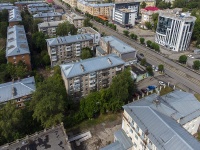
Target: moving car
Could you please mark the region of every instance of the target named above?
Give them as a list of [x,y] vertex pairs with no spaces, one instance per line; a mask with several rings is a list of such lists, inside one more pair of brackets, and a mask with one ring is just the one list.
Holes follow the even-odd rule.
[[162,81],[158,81],[160,85],[165,86],[166,84]]

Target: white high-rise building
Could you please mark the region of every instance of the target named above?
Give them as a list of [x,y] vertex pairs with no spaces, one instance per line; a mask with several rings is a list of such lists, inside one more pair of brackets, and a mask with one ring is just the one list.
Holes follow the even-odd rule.
[[197,17],[190,16],[190,14],[188,13],[179,13],[178,11],[170,10],[164,10],[159,13],[159,15],[157,29],[155,38],[155,42],[170,49],[170,50],[178,52],[179,51],[184,51],[188,49],[190,42],[194,26],[196,18]]

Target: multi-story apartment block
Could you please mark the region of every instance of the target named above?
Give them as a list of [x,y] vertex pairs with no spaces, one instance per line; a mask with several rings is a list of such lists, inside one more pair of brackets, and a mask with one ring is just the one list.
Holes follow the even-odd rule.
[[68,21],[69,21],[72,25],[73,23],[76,28],[80,28],[83,27],[83,23],[85,18],[84,17],[77,14],[73,12],[69,14],[65,14]]
[[59,21],[62,20],[62,14],[57,12],[42,13],[40,11],[40,13],[33,15],[34,20],[35,19],[39,19],[38,18],[44,21],[45,22],[55,21]]
[[100,150],[111,150],[120,147],[126,150],[164,150],[173,150],[171,149],[180,150],[195,150],[199,149],[200,143],[191,135],[196,134],[200,123],[200,104],[193,94],[180,91],[174,91],[161,97],[155,94],[153,94],[142,99],[128,104],[123,106],[124,110],[122,121],[122,128],[114,134],[115,142]]
[[138,12],[136,10],[124,9],[117,9],[116,11],[115,9],[114,18],[113,16],[114,20],[113,21],[118,24],[122,26],[123,27],[131,27],[135,25],[135,19],[137,15],[136,13]]
[[143,9],[141,9],[142,18],[141,19],[141,23],[144,24],[146,22],[152,22],[152,15],[155,13],[159,13],[159,9],[157,7],[153,7],[149,6]]
[[113,54],[111,54],[106,56],[100,57],[96,57],[88,59],[83,60],[78,62],[66,64],[61,65],[61,71],[62,77],[64,81],[66,89],[68,94],[74,98],[75,100],[79,100],[80,98],[85,96],[89,93],[93,91],[97,91],[103,88],[109,87],[112,81],[112,79],[117,73],[121,72],[124,68],[124,63],[126,63],[117,56]]
[[[146,4],[146,6],[155,6],[156,4],[156,0],[134,0],[134,2],[139,2],[141,4],[143,2],[147,3]],[[126,3],[133,2],[133,0],[115,0],[115,3]],[[166,1],[167,0],[165,0],[165,1]]]
[[32,4],[28,4],[27,7],[28,9],[31,8],[46,7],[50,6],[46,3],[34,3]]
[[39,0],[35,1],[18,1],[14,3],[16,7],[17,6],[20,10],[27,9],[28,9],[27,5],[32,4],[38,4],[45,3],[45,1],[43,0]]
[[109,17],[111,16],[111,10],[112,10],[114,5],[113,3],[109,3],[95,4],[89,3],[86,1],[82,0],[78,0],[77,3],[77,8],[83,12],[84,13],[89,13],[91,15],[96,16],[103,15]]
[[51,66],[54,66],[61,63],[66,62],[71,62],[80,59],[82,47],[83,48],[87,47],[92,48],[93,46],[93,38],[88,34],[79,34],[77,35],[71,35],[62,37],[58,37],[49,39],[46,40],[47,44],[47,47],[50,58],[51,64]]
[[115,54],[126,62],[127,65],[135,63],[137,60],[136,56],[137,52],[136,50],[127,44],[117,38],[113,36],[104,36],[106,37],[101,37],[100,40],[99,45],[96,49],[96,56],[102,56],[113,53]]
[[7,61],[11,63],[16,64],[20,61],[24,62],[27,66],[30,71],[31,67],[31,63],[30,52],[27,40],[26,35],[24,28],[24,26],[20,25],[16,25],[12,27],[8,27],[7,34],[7,40],[6,51],[6,55]]
[[[33,14],[42,13],[40,12],[45,13],[50,13],[55,11],[56,10],[52,7],[46,6],[42,6],[44,7],[28,7],[28,9],[29,13],[33,15]],[[42,2],[41,4],[43,4]]]
[[0,4],[0,12],[5,9],[9,11],[10,10],[17,9],[17,7],[16,6],[8,5],[3,5],[1,6]]
[[46,35],[51,36],[49,37],[56,36],[56,28],[57,28],[59,24],[64,22],[64,20],[60,20],[62,21],[57,21],[47,22],[43,22],[38,24],[38,31],[41,32],[42,32]]
[[64,0],[62,1],[70,5],[71,7],[76,8],[77,6],[77,0]]
[[93,37],[93,43],[98,44],[99,44],[100,39],[101,35],[101,34],[92,28],[90,27],[83,27],[77,31],[79,32],[77,33],[82,34],[86,34],[84,33],[91,34],[89,35]]
[[22,18],[19,10],[17,9],[13,9],[9,11],[9,26],[12,26],[20,24],[18,23],[22,21]]
[[190,42],[194,26],[196,18],[197,17],[192,16],[191,17],[189,13],[182,13],[172,10],[163,10],[165,11],[160,11],[158,21],[156,34],[155,38],[155,42],[163,46],[164,46],[173,51],[179,52],[180,51],[184,51],[188,49]]
[[0,3],[0,7],[5,6],[13,6],[13,4],[9,3]]
[[18,79],[18,80],[1,84],[0,85],[0,105],[5,104],[9,101],[12,101],[18,107],[23,107],[25,106],[24,102],[30,100],[31,98],[32,93],[36,90],[35,81],[34,77],[28,77],[30,78]]
[[[116,16],[120,16],[117,18],[120,19],[118,18],[122,19],[120,18],[123,17],[118,15],[123,14],[120,10],[120,9],[123,10],[128,10],[126,9],[131,10],[127,12],[135,12],[135,18],[136,20],[139,16],[139,11],[140,3],[138,2],[129,2],[125,3],[119,2],[121,3],[115,3],[113,8],[112,11],[112,20],[115,20]],[[127,17],[126,19],[128,19]]]

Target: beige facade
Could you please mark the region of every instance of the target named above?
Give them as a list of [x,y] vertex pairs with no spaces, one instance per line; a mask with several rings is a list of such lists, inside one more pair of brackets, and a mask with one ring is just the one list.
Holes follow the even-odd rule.
[[159,10],[152,11],[148,11],[144,9],[142,9],[141,12],[142,16],[141,21],[142,24],[145,24],[145,22],[151,22],[152,24],[152,15],[155,13],[159,13]]
[[[62,78],[63,78],[65,85],[67,93],[71,96],[76,100],[80,100],[80,98],[86,96],[90,93],[94,91],[97,91],[103,88],[108,88],[111,83],[114,76],[124,70],[124,61],[119,58],[116,58],[110,55],[102,57],[97,57],[84,60],[83,61],[69,64],[65,64],[61,65]],[[71,75],[72,72],[76,72],[75,74]],[[95,66],[95,70],[93,67],[93,64]],[[96,66],[95,64],[99,63]],[[117,61],[117,63],[114,62]]]
[[155,6],[156,5],[156,1],[154,0],[115,0],[115,3],[124,3],[128,2],[126,3],[131,2],[138,2],[142,3],[144,1],[146,4],[146,6]]
[[54,66],[61,63],[65,62],[69,62],[77,60],[79,60],[81,55],[81,49],[87,47],[92,48],[93,46],[93,39],[90,35],[86,34],[82,34],[78,35],[69,35],[71,36],[59,37],[45,40],[47,41],[47,46],[49,57],[50,55],[51,66]]
[[78,28],[82,28],[83,27],[84,17],[80,16],[81,15],[76,14],[73,12],[74,13],[66,14],[67,21],[68,20],[72,25],[73,23],[75,27]]

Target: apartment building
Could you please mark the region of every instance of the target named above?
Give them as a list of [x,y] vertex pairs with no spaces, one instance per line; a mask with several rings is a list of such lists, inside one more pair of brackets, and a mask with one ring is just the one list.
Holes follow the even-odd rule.
[[124,110],[122,121],[122,127],[119,131],[115,132],[114,136],[115,142],[100,150],[111,150],[120,147],[126,150],[151,150],[149,149],[158,150],[196,150],[200,148],[200,144],[192,135],[196,133],[198,129],[200,121],[200,104],[193,94],[180,91],[174,91],[161,97],[155,94],[146,97],[134,102],[128,104],[123,106]]
[[82,47],[83,48],[87,47],[92,48],[93,46],[93,38],[88,34],[80,34],[76,35],[72,35],[61,37],[52,38],[50,39],[46,39],[47,45],[48,53],[50,57],[51,65],[52,66],[66,62],[70,62],[75,61],[80,59]]
[[5,9],[9,11],[14,9],[18,9],[17,8],[16,6],[8,5],[3,5],[1,6],[0,4],[0,12]]
[[111,12],[113,8],[114,4],[112,3],[107,3],[97,4],[89,3],[86,1],[82,0],[78,0],[77,3],[77,8],[83,12],[84,13],[89,13],[91,15],[96,16],[103,15],[109,17],[111,16]]
[[13,9],[9,11],[9,21],[8,19],[9,23],[9,27],[10,26],[18,25],[22,20],[21,14],[19,10],[17,9]]
[[124,9],[118,9],[116,10],[115,11],[114,15],[114,19],[113,21],[118,24],[122,26],[123,27],[131,27],[135,25],[135,19],[137,15],[136,13],[138,12],[136,10]]
[[83,27],[83,23],[85,18],[84,17],[73,12],[72,12],[68,14],[64,14],[66,15],[67,22],[68,20],[72,25],[73,23],[76,28],[80,28]]
[[86,33],[89,34],[92,38],[93,36],[93,43],[98,45],[100,40],[101,34],[92,28],[90,27],[83,27],[80,29],[78,29],[78,33],[80,34],[84,34]]
[[80,98],[85,96],[89,94],[89,93],[93,91],[97,91],[103,88],[109,87],[112,81],[112,79],[117,73],[121,72],[124,68],[124,61],[114,54],[111,54],[106,56],[100,57],[96,57],[79,61],[80,62],[77,62],[66,64],[61,65],[61,71],[62,77],[64,81],[67,93],[71,96],[76,100],[80,100]]
[[12,101],[12,103],[16,104],[17,107],[23,107],[25,106],[24,102],[30,100],[33,92],[36,90],[35,81],[34,77],[29,77],[27,78],[21,79],[19,78],[18,80],[1,84],[0,85],[0,105],[5,104],[9,101]]
[[155,42],[167,48],[172,51],[178,52],[187,50],[190,44],[190,42],[194,26],[196,19],[196,17],[192,16],[191,17],[189,13],[180,13],[179,11],[173,10],[162,10],[164,11],[160,11],[158,20],[157,29],[155,37]]
[[38,18],[44,21],[45,22],[55,21],[59,21],[62,20],[62,14],[57,12],[53,12],[43,13],[40,12],[40,13],[33,15],[34,20],[35,19],[39,19]]
[[136,57],[137,51],[133,48],[127,44],[120,40],[114,36],[104,36],[106,37],[101,37],[100,40],[99,45],[96,49],[96,56],[102,56],[113,53],[117,55],[119,57],[126,62],[127,66],[128,64],[132,64],[138,61]]
[[5,6],[13,6],[13,4],[9,3],[0,3],[0,7]]
[[[28,7],[28,9],[29,13],[33,15],[33,14],[42,13],[48,13],[55,12],[55,9],[52,7],[46,6],[42,6],[44,7]],[[41,4],[43,4],[42,2]]]
[[[127,16],[130,16],[131,14],[131,19],[130,19],[127,17],[126,19],[129,19],[129,23],[132,19],[133,20],[132,22],[134,21],[132,17],[133,14],[130,12],[135,12],[135,18],[136,20],[139,16],[139,13],[140,3],[138,2],[133,1],[135,2],[125,2],[115,3],[111,13],[112,15],[112,20],[116,21],[117,17],[118,18],[118,22],[122,22],[120,21],[124,19],[122,19],[122,14],[126,14],[124,13],[127,12],[129,12]],[[123,11],[121,10],[125,10],[125,12],[121,12]],[[125,16],[123,17],[125,18]]]
[[57,21],[47,22],[43,22],[38,24],[38,30],[39,32],[43,32],[44,34],[49,36],[50,37],[56,36],[56,28],[57,28],[59,24],[64,22],[64,20],[60,20],[62,21]]
[[14,3],[16,7],[17,6],[20,10],[28,9],[27,5],[34,4],[38,4],[45,3],[45,1],[43,0],[37,0],[35,1],[18,1]]
[[28,9],[31,8],[46,7],[50,6],[46,3],[34,3],[32,4],[28,4],[27,7]]
[[144,22],[152,22],[152,15],[155,13],[159,13],[159,9],[156,7],[149,6],[143,9],[141,9],[142,18],[141,19],[141,23],[144,24],[146,23]]
[[15,25],[11,27],[8,27],[7,32],[7,40],[6,51],[6,55],[7,61],[11,63],[16,64],[20,61],[24,62],[27,66],[30,71],[31,69],[31,63],[30,52],[26,36],[25,30],[23,25]]
[[[147,7],[150,6],[155,6],[156,4],[156,0],[134,0],[134,2],[139,2],[141,4],[143,2],[145,2]],[[126,3],[133,2],[133,0],[115,0],[115,3]],[[166,1],[167,0],[165,0],[165,1]]]

